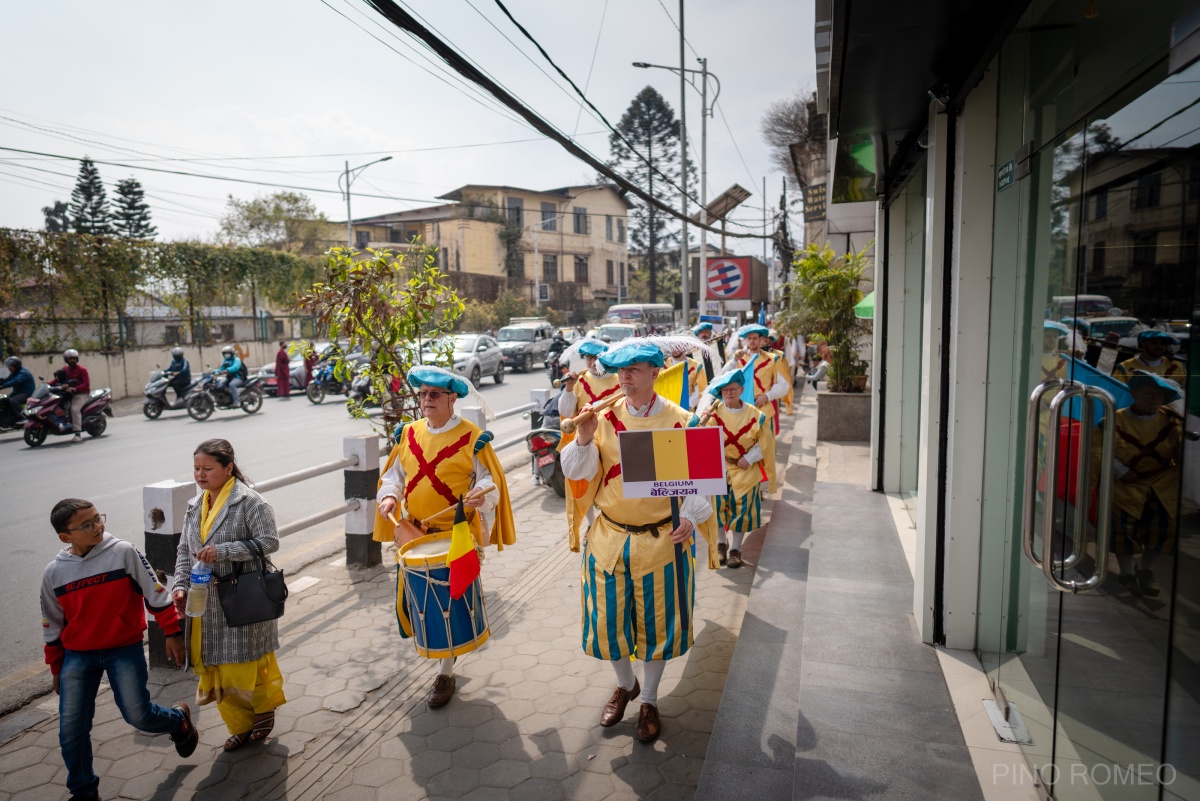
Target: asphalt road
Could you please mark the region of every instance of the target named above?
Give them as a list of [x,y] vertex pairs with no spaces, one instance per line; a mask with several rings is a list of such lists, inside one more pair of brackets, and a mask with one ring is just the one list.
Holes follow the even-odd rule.
[[[287,401],[267,398],[260,412],[251,416],[238,411],[218,411],[206,422],[194,422],[183,411],[167,412],[157,421],[146,420],[140,412],[140,399],[121,400],[104,436],[73,444],[68,437],[52,437],[40,448],[28,449],[17,432],[0,436],[0,489],[4,522],[0,530],[0,556],[3,560],[0,587],[0,709],[8,709],[50,687],[43,663],[38,593],[42,571],[63,546],[48,523],[49,511],[60,498],[74,496],[92,500],[107,517],[107,531],[143,547],[142,487],[166,479],[190,482],[192,450],[204,439],[221,436],[234,444],[240,467],[251,481],[261,481],[342,457],[342,437],[369,431],[368,422],[351,418],[335,396],[313,406],[302,394]],[[344,480],[340,471],[266,493],[280,525],[320,512],[341,502]],[[289,572],[342,550],[343,523],[337,518],[285,538],[274,562]],[[549,386],[544,370],[526,374],[509,372],[503,385],[486,378],[480,390],[495,412],[529,403],[530,390]],[[489,425],[499,443],[529,430],[529,422],[518,415]],[[502,461],[524,451],[522,445],[501,453]]]

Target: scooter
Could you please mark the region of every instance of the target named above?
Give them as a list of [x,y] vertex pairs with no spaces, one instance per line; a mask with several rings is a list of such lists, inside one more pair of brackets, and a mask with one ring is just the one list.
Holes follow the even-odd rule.
[[204,421],[217,409],[226,409],[239,408],[248,414],[253,414],[260,410],[263,402],[262,378],[260,373],[248,378],[239,388],[239,404],[235,408],[226,381],[220,380],[210,372],[205,372],[186,400],[186,409],[189,416],[198,421]]
[[333,361],[328,361],[314,366],[313,377],[305,391],[308,398],[313,404],[321,404],[325,398],[326,394],[348,394],[351,388],[349,383],[335,377],[335,365]]
[[106,417],[112,417],[111,400],[111,390],[107,388],[94,390],[90,394],[81,411],[83,432],[76,432],[71,425],[69,416],[70,394],[63,388],[51,386],[43,382],[27,401],[24,411],[24,441],[31,447],[39,447],[50,434],[58,436],[86,433],[92,437],[99,437],[105,432],[107,425]]
[[0,394],[0,433],[4,433],[23,428],[24,424],[23,418],[19,412],[14,412],[8,401],[10,393]]
[[559,426],[560,417],[557,411],[557,396],[551,398],[540,412],[532,412],[531,417],[534,428],[525,438],[528,449],[532,456],[532,467],[535,483],[548,484],[559,497],[565,497],[565,477],[563,473],[558,448],[561,438]]
[[143,413],[149,420],[157,419],[164,410],[182,410],[186,408],[187,399],[200,382],[201,378],[193,378],[183,395],[172,400],[168,393],[175,394],[170,382],[174,375],[166,372],[161,369],[152,370],[144,390],[145,400],[143,406]]

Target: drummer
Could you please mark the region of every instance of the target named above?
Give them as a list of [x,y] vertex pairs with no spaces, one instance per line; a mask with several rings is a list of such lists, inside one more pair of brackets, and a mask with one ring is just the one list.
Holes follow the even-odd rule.
[[564,385],[566,389],[558,398],[558,409],[561,417],[565,419],[574,415],[577,409],[587,404],[598,402],[618,391],[617,375],[606,372],[598,360],[599,355],[608,350],[609,346],[600,340],[587,339],[579,344],[577,350],[585,359],[587,371],[581,378],[576,379],[574,374],[568,374]]
[[[397,537],[387,515],[402,517],[427,533],[449,531],[453,526],[453,508],[462,495],[464,507],[475,512],[469,520],[478,545],[495,545],[500,549],[515,542],[515,532],[505,476],[490,443],[491,435],[454,413],[455,402],[470,392],[466,381],[439,367],[419,366],[409,370],[408,381],[417,392],[423,418],[401,427],[379,483],[375,539],[384,542]],[[430,709],[447,705],[456,686],[452,657],[440,659],[438,674],[426,699]],[[408,620],[400,600],[404,589],[399,587],[397,615],[403,638],[411,636],[413,622]]]
[[[654,381],[664,364],[663,352],[644,341],[615,347],[598,357],[607,370],[617,371],[624,398],[596,416],[577,422],[576,437],[560,454],[566,478],[587,484],[586,503],[594,503],[601,514],[591,526],[584,549],[582,569],[582,642],[585,653],[611,663],[618,684],[600,717],[600,725],[607,728],[620,722],[630,700],[640,695],[642,703],[635,733],[638,741],[651,742],[659,736],[658,688],[668,659],[685,655],[693,641],[694,558],[693,531],[712,516],[712,504],[702,496],[689,496],[681,502],[680,525],[673,530],[669,498],[632,499],[624,496],[617,436],[619,432],[688,427],[693,415],[655,392]],[[638,683],[630,659],[634,652],[644,665],[643,684]],[[682,557],[676,554],[675,543],[683,544]]]

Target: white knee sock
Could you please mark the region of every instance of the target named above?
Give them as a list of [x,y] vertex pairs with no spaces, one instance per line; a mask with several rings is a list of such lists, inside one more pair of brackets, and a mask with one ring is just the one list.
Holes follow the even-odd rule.
[[619,687],[628,690],[632,690],[636,682],[636,679],[631,662],[627,658],[611,661],[611,663],[616,674]]
[[439,659],[439,674],[446,675],[453,675],[453,671],[454,657]]
[[643,663],[644,673],[641,696],[641,702],[657,706],[658,694],[658,688],[666,666],[666,660],[654,660]]
[[739,531],[735,531],[731,533],[732,538],[731,549],[740,551],[745,533]]
[[719,543],[724,544],[728,544],[727,532],[724,528],[720,528],[718,534],[718,539]]

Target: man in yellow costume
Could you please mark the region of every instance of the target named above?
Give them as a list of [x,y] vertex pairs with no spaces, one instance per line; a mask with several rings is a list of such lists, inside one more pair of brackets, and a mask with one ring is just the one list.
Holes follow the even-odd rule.
[[619,387],[616,375],[605,372],[598,360],[599,355],[608,350],[609,346],[601,341],[588,338],[578,345],[577,350],[585,359],[587,370],[586,374],[577,379],[570,374],[565,381],[565,390],[558,398],[558,409],[561,417],[565,419],[574,415],[576,410],[586,405],[596,403],[608,397],[617,391]]
[[1143,371],[1181,384],[1187,380],[1187,368],[1179,361],[1169,355],[1172,349],[1178,346],[1178,340],[1169,333],[1155,330],[1141,331],[1137,336],[1139,354],[1115,366],[1112,373],[1113,377],[1128,384],[1135,371]]
[[[475,512],[469,521],[477,543],[481,546],[494,545],[500,549],[515,542],[515,532],[506,480],[490,443],[492,435],[454,413],[454,403],[469,393],[467,382],[442,368],[421,365],[409,371],[408,381],[417,391],[423,418],[400,428],[380,481],[374,540],[386,542],[397,538],[397,532],[387,517],[401,510],[403,518],[430,534],[452,529],[454,509],[461,495],[466,508]],[[453,671],[453,657],[441,659],[437,677],[426,699],[430,709],[446,705],[454,693],[456,682]],[[411,637],[412,627],[403,606],[403,571],[398,569],[397,615],[402,637]]]
[[1156,597],[1161,593],[1161,587],[1154,575],[1153,567],[1159,556],[1174,554],[1180,491],[1183,431],[1180,418],[1164,406],[1181,398],[1177,388],[1169,381],[1149,372],[1137,370],[1128,378],[1133,404],[1117,411],[1115,417],[1115,460],[1112,504],[1113,546],[1120,568],[1119,583],[1133,595]]
[[717,517],[719,542],[718,547],[720,563],[731,568],[742,567],[741,549],[744,535],[762,526],[760,483],[768,480],[765,465],[774,461],[774,438],[764,412],[742,400],[745,379],[742,371],[734,371],[718,377],[708,389],[709,394],[718,399],[711,409],[708,424],[722,429],[725,446],[726,475],[728,484],[727,496],[713,499]]
[[744,346],[726,366],[726,372],[743,369],[750,361],[754,363],[753,369],[755,405],[767,415],[773,434],[778,435],[780,430],[779,413],[779,401],[787,395],[792,383],[784,359],[767,347],[769,331],[764,325],[750,324],[739,329],[738,335]]
[[689,395],[687,409],[695,412],[700,399],[708,385],[708,377],[701,360],[702,356],[693,357],[689,355],[690,351],[681,343],[672,352],[671,356],[665,363],[665,367],[670,367],[684,362],[687,373],[687,385]]
[[[684,655],[693,642],[692,611],[694,596],[694,530],[712,517],[712,504],[702,496],[689,496],[681,502],[679,526],[673,529],[670,498],[629,499],[624,496],[617,436],[623,431],[639,431],[688,427],[695,416],[654,392],[654,380],[665,363],[661,350],[645,341],[615,347],[599,357],[606,370],[616,371],[625,397],[609,408],[578,421],[575,440],[561,452],[563,470],[569,480],[588,483],[583,502],[596,505],[600,513],[588,532],[581,571],[582,641],[584,652],[611,663],[618,683],[600,718],[600,726],[611,727],[622,720],[629,700],[640,694],[642,702],[636,729],[637,740],[650,743],[659,736],[658,688],[667,660]],[[634,654],[643,661],[643,680],[638,682],[629,658]],[[684,546],[677,557],[676,544]]]

